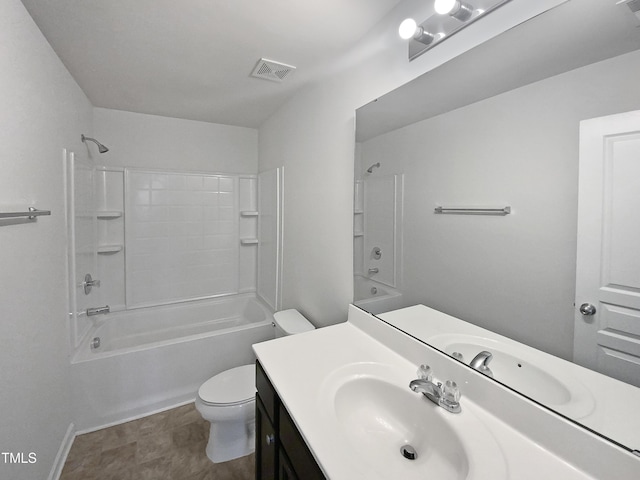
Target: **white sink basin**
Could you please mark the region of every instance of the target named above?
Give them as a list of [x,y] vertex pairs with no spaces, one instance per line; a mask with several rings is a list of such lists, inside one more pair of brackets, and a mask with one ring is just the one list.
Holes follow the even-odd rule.
[[[434,404],[421,394],[412,392],[408,386],[410,379],[406,373],[379,364],[358,364],[339,369],[325,385],[322,395],[327,401],[320,404],[330,407],[329,417],[345,441],[344,447],[355,462],[360,462],[367,478],[401,478],[406,480],[432,478],[443,480],[486,479],[498,480],[506,479],[506,469],[502,453],[491,434],[473,414],[474,405],[461,397],[462,412],[458,414],[451,413]],[[417,458],[412,460],[405,458],[400,449],[409,444],[417,454]]]
[[429,339],[429,343],[450,355],[456,352],[463,355],[463,363],[468,364],[480,351],[489,351],[493,356],[488,366],[493,373],[493,378],[529,397],[574,418],[579,418],[589,415],[595,407],[595,403],[587,388],[570,375],[546,363],[544,358],[534,358],[524,350],[520,351],[516,346],[503,343],[496,340],[471,335],[457,334],[447,334],[435,336]]

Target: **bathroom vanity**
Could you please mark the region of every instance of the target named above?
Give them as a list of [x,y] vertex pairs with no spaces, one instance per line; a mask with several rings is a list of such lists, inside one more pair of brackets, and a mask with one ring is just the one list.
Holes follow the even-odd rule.
[[[558,478],[565,480],[609,479],[630,480],[640,478],[640,458],[532,401],[356,307],[350,306],[348,322],[306,333],[253,345],[257,358],[256,466],[258,479],[325,478],[337,480],[401,478],[407,480],[422,478],[491,480]],[[458,393],[460,410],[443,408],[437,401],[447,380],[455,382]],[[429,365],[434,378],[420,380],[418,370],[421,364]],[[421,392],[434,393],[431,399]]]

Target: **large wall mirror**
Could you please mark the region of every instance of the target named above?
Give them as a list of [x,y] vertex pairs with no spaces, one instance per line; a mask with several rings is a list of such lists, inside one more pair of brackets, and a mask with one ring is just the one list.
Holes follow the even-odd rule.
[[[487,42],[357,110],[354,234],[354,303],[384,319],[383,313],[419,303],[570,362],[581,358],[580,329],[593,327],[594,317],[618,314],[606,327],[617,342],[607,353],[623,364],[618,376],[615,363],[610,369],[596,367],[595,357],[577,362],[621,379],[633,398],[614,398],[607,407],[620,419],[637,417],[640,369],[640,203],[615,210],[616,235],[627,235],[626,244],[632,251],[631,256],[616,256],[614,268],[624,273],[625,285],[613,282],[631,298],[631,306],[620,307],[615,300],[593,299],[599,314],[589,317],[577,311],[584,300],[576,293],[579,220],[579,198],[591,195],[579,182],[581,121],[640,110],[640,19],[627,4],[611,0],[571,0]],[[626,136],[630,151],[614,173],[629,196],[640,191],[640,132]],[[640,450],[640,430],[625,432],[607,425],[606,416],[580,415],[574,420],[632,450]],[[511,208],[509,215],[437,214],[436,206],[459,208]],[[533,389],[525,394],[544,404]],[[594,199],[602,196],[598,186],[593,191]],[[613,250],[609,238],[602,248]]]

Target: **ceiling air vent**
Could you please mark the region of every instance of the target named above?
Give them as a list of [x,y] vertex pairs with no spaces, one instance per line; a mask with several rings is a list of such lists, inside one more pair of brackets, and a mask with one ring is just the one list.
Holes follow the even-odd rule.
[[616,3],[619,4],[626,4],[631,11],[636,17],[637,20],[640,20],[640,0],[621,0]]
[[258,62],[251,75],[251,76],[277,82],[282,82],[288,77],[292,75],[296,68],[296,67],[284,64],[267,59],[261,58]]

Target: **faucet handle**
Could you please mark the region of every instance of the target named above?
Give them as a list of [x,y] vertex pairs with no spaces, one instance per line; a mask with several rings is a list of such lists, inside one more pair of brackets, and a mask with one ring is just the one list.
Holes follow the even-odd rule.
[[433,375],[431,367],[425,364],[423,364],[418,367],[417,374],[418,378],[422,379],[431,383]]
[[462,362],[464,362],[464,358],[462,353],[456,351],[451,354],[452,357]]
[[443,387],[443,398],[446,403],[451,404],[455,404],[459,403],[461,395],[460,391],[455,381],[447,380]]
[[461,407],[459,401],[461,395],[457,385],[454,381],[447,380],[442,388],[442,394],[439,400],[438,404],[444,408],[448,411],[452,413],[461,413]]

